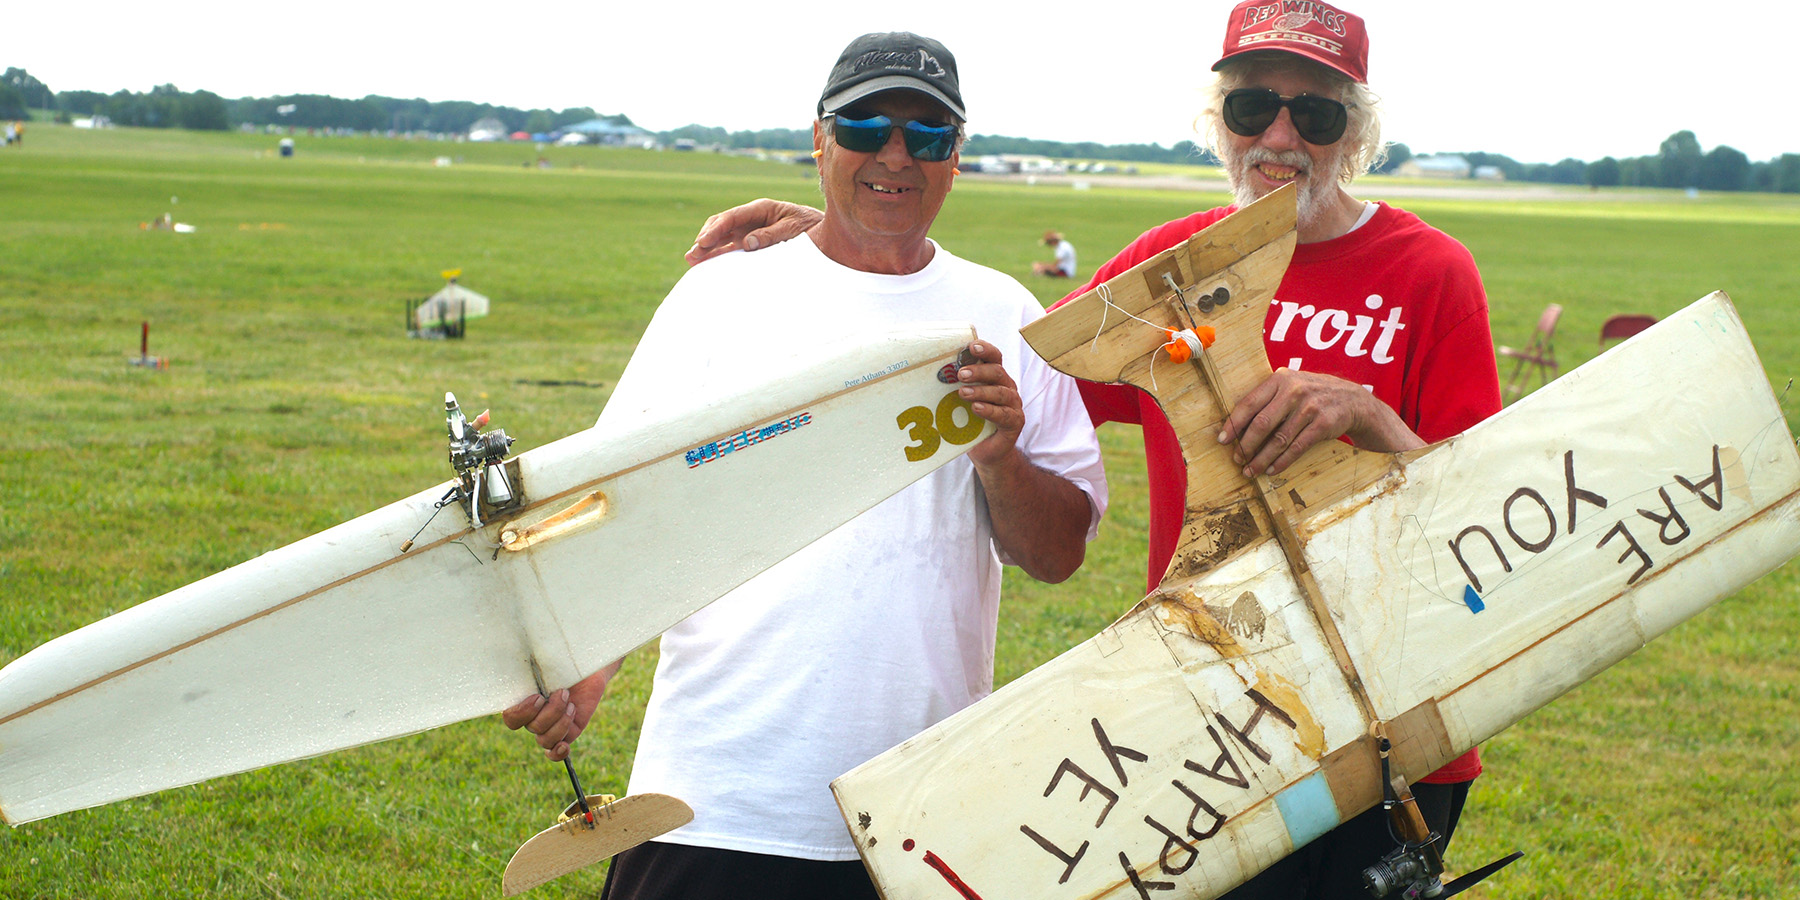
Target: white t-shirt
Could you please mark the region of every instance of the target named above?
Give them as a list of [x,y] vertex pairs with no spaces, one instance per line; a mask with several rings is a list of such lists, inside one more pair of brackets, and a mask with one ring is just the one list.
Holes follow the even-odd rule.
[[1076,273],[1076,251],[1072,244],[1066,239],[1058,242],[1054,252],[1058,269],[1067,277],[1074,278]]
[[[666,631],[630,782],[630,793],[663,792],[684,799],[695,809],[694,821],[661,841],[821,860],[855,860],[855,849],[828,786],[832,779],[990,693],[1002,567],[972,462],[959,457]],[[854,329],[886,331],[910,322],[972,322],[980,339],[1001,349],[1005,366],[1020,388],[1028,421],[1018,444],[1030,461],[1073,482],[1093,501],[1089,540],[1106,505],[1106,485],[1093,430],[1073,380],[1049,368],[1019,337],[1017,329],[1044,314],[1034,297],[1009,276],[959,259],[938,246],[927,268],[909,276],[876,275],[839,266],[804,237],[757,252],[728,254],[690,269],[659,308],[598,422],[601,428],[627,428],[668,403],[743,384],[780,365],[770,362]],[[738,518],[753,533],[754,517]]]

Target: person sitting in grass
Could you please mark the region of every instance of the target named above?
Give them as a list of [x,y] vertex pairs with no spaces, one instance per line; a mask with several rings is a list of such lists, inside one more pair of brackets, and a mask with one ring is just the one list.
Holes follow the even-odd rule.
[[1072,244],[1059,232],[1052,230],[1046,232],[1042,240],[1043,244],[1052,248],[1053,261],[1034,261],[1033,267],[1034,274],[1051,277],[1074,278],[1076,273],[1076,251]]

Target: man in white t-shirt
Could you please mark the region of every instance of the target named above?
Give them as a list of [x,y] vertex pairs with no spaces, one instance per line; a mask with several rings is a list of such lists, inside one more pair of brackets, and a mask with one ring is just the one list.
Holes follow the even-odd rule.
[[[731,253],[690,270],[660,306],[597,425],[625,430],[661,406],[742,383],[770,369],[773,348],[805,346],[851,330],[889,330],[911,323],[957,320],[975,323],[974,362],[959,369],[960,393],[999,430],[957,459],[753,579],[666,632],[629,789],[683,797],[695,810],[694,822],[614,859],[604,898],[876,898],[829,788],[831,779],[990,693],[1002,565],[1010,562],[1041,581],[1061,582],[1079,567],[1106,503],[1106,486],[1093,431],[1073,381],[1054,371],[1026,345],[1017,330],[1044,314],[1036,299],[1011,277],[957,258],[926,236],[953,183],[965,116],[954,58],[939,42],[906,33],[864,35],[842,52],[820,100],[813,134],[827,211],[802,239],[756,254]],[[547,699],[528,699],[504,715],[509,728],[528,727],[553,759],[562,759],[592,713],[618,663]]]
[[1037,261],[1033,263],[1034,274],[1053,277],[1074,278],[1076,273],[1076,251],[1072,244],[1059,232],[1052,230],[1045,232],[1042,243],[1053,248],[1053,261]]

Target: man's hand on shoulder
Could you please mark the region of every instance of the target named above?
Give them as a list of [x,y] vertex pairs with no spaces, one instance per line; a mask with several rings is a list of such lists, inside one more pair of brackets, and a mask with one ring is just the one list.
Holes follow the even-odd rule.
[[741,249],[752,251],[780,243],[798,236],[822,220],[824,212],[807,206],[765,198],[761,198],[714,215],[706,221],[685,257],[690,267],[725,252]]
[[1221,444],[1236,443],[1233,462],[1244,467],[1246,478],[1262,474],[1279,474],[1316,443],[1346,436],[1359,448],[1394,453],[1426,445],[1392,410],[1359,385],[1342,378],[1281,368],[1238,401],[1217,437]]

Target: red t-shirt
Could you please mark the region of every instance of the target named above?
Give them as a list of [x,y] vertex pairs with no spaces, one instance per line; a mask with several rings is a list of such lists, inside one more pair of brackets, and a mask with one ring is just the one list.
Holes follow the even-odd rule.
[[[1382,203],[1369,221],[1347,234],[1324,242],[1298,244],[1264,321],[1265,347],[1271,366],[1335,375],[1363,385],[1388,406],[1421,438],[1432,443],[1459,433],[1502,408],[1484,288],[1473,260],[1462,244],[1409,213]],[[1152,396],[1133,387],[1080,382],[1080,390],[1095,425],[1110,421],[1142,425],[1149,485],[1148,590],[1157,587],[1177,547],[1185,512],[1186,469],[1174,431]],[[1060,302],[1065,302],[1204,229],[1236,210],[1230,207],[1201,212],[1147,231],[1095,272],[1094,278]],[[1473,750],[1423,780],[1448,784],[1470,780],[1482,772],[1477,751]]]

